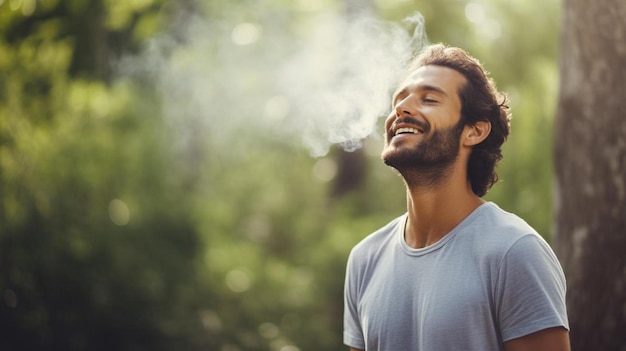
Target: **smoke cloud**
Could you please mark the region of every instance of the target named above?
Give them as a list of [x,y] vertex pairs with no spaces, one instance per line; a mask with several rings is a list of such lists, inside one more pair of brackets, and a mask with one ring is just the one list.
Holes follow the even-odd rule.
[[187,17],[184,30],[174,34],[161,35],[150,40],[141,54],[123,59],[119,65],[121,76],[137,75],[150,82],[157,89],[166,119],[179,128],[184,126],[218,142],[246,133],[260,133],[291,141],[310,150],[311,155],[317,157],[325,155],[332,144],[338,144],[350,151],[360,147],[363,139],[374,133],[379,119],[389,113],[391,92],[405,73],[406,63],[427,41],[422,16],[418,13],[400,23],[385,22],[370,16],[349,17],[329,13],[312,17],[294,29],[284,20],[232,23],[208,20],[198,17]]

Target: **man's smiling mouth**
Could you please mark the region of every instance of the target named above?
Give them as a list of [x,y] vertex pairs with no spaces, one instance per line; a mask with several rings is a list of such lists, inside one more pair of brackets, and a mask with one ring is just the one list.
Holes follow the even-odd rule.
[[403,128],[399,128],[395,131],[394,136],[396,136],[402,134],[422,134],[424,133],[420,130],[416,128],[406,127],[401,127]]

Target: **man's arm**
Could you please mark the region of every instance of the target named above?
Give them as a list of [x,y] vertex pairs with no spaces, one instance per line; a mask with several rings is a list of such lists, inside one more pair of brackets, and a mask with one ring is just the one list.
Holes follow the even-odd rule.
[[[504,346],[506,351],[570,351],[569,333],[565,328],[559,327],[554,328],[549,328],[518,338],[505,342]],[[361,349],[350,348],[350,351],[365,351]]]
[[570,351],[569,331],[562,327],[555,327],[542,330],[525,336],[510,340],[504,343],[505,349],[507,351]]

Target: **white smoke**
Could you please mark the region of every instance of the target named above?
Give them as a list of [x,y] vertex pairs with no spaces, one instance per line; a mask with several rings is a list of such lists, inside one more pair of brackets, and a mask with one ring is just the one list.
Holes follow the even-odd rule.
[[404,73],[406,61],[427,42],[422,17],[419,13],[401,23],[390,23],[370,17],[349,18],[336,14],[325,14],[310,18],[303,31],[298,34],[283,27],[285,23],[255,21],[236,23],[209,21],[199,17],[192,17],[187,20],[184,33],[176,35],[162,35],[151,40],[140,55],[123,59],[120,66],[122,74],[139,74],[150,79],[159,92],[164,114],[175,124],[202,130],[202,134],[215,140],[224,140],[238,133],[252,131],[290,139],[308,148],[313,156],[324,156],[332,144],[340,144],[349,151],[359,147],[362,140],[374,132],[379,118],[387,114],[390,107],[389,96]]

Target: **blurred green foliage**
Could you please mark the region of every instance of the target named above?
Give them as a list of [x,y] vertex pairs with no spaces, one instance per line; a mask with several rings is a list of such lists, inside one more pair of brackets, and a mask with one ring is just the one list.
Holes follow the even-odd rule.
[[[405,211],[404,189],[400,178],[378,161],[379,139],[365,141],[366,171],[359,186],[341,194],[333,191],[334,170],[341,167],[338,149],[321,159],[310,158],[307,150],[249,131],[238,131],[237,144],[228,147],[201,136],[184,137],[163,118],[158,94],[148,81],[115,80],[110,60],[139,51],[145,41],[160,32],[176,32],[182,9],[191,10],[209,20],[225,18],[232,23],[281,19],[291,24],[292,36],[298,37],[298,25],[314,13],[344,10],[341,0],[315,2],[274,0],[255,3],[247,1],[84,0],[0,0],[0,350],[345,350],[341,343],[344,265],[349,251],[361,238]],[[556,59],[559,7],[557,1],[517,0],[512,2],[447,0],[443,1],[372,1],[380,17],[396,22],[417,10],[424,14],[430,41],[462,46],[481,59],[501,88],[512,96],[513,128],[499,171],[501,181],[486,197],[523,217],[549,239],[550,234],[552,173],[550,153],[557,84]]]

